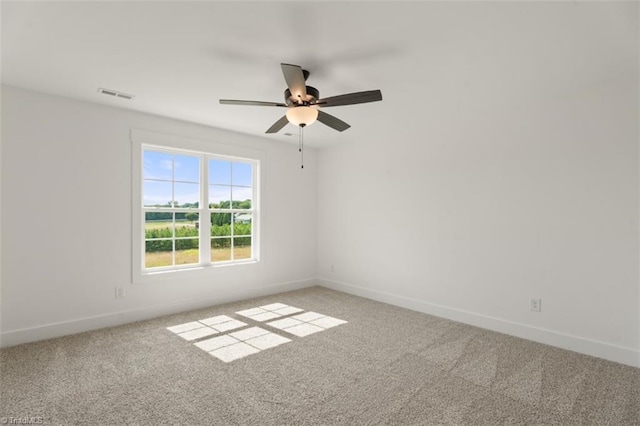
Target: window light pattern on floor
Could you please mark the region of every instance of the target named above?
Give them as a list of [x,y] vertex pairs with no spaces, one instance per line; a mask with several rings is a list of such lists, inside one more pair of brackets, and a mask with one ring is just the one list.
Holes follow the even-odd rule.
[[280,303],[271,304],[236,312],[236,314],[241,315],[259,322],[262,322],[283,316],[290,315],[296,313],[303,312],[302,309],[290,306]]
[[[189,342],[196,341],[194,345],[215,357],[225,362],[230,362],[292,341],[290,339],[257,326],[243,328],[249,324],[225,315],[212,317],[166,328]],[[274,303],[258,307],[236,312],[238,314],[254,321],[261,322],[276,318],[281,318],[265,324],[298,337],[303,337],[348,322],[314,312],[305,312],[301,309],[280,303]]]
[[246,326],[247,324],[243,322],[224,315],[214,317],[169,327],[167,329],[177,334],[181,337],[188,341],[191,341],[212,335]]
[[292,341],[287,338],[273,333],[259,327],[252,327],[247,329],[225,335],[212,338],[195,343],[195,345],[201,349],[206,351],[211,355],[225,362],[230,362],[258,352]]
[[299,337],[303,337],[330,328],[347,323],[347,321],[342,320],[314,312],[307,312],[305,313],[274,321],[267,323],[268,325],[294,335]]

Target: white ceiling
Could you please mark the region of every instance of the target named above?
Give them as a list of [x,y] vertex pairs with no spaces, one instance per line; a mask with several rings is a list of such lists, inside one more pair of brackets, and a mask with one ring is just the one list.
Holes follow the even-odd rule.
[[[637,55],[629,54],[637,44],[637,3],[620,3],[390,2],[83,2],[2,2],[2,80],[5,84],[92,102],[132,109],[261,136],[283,113],[283,109],[220,105],[218,98],[282,101],[285,87],[279,63],[298,64],[312,73],[307,83],[319,89],[322,97],[364,90],[382,89],[383,102],[332,108],[326,111],[353,125],[342,134],[318,123],[305,131],[306,144],[322,147],[356,138],[366,138],[401,127],[420,132],[420,120],[436,119],[442,111],[459,110],[458,118],[484,107],[513,105],[586,88],[637,69]],[[132,102],[96,93],[99,86],[136,95]],[[295,143],[297,129],[289,125],[278,134],[264,137]]]

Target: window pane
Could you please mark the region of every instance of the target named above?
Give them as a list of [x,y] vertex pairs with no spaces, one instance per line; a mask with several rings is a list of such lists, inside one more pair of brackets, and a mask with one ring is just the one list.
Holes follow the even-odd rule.
[[181,264],[190,264],[199,263],[199,251],[198,246],[199,240],[195,238],[191,238],[187,239],[177,239],[175,242],[176,251],[175,256],[175,261],[176,265]]
[[232,191],[233,207],[236,208],[247,209],[251,209],[252,201],[252,189],[245,187],[236,187],[232,187]]
[[210,185],[209,190],[209,202],[210,208],[230,208],[231,190],[230,186]]
[[143,179],[155,179],[172,180],[172,155],[170,154],[145,150],[143,154]]
[[145,212],[145,239],[172,238],[174,226],[173,223],[173,213],[167,212]]
[[199,214],[195,212],[189,212],[187,213],[175,213],[176,220],[175,227],[175,234],[176,238],[193,237],[199,237]]
[[249,213],[234,213],[234,235],[251,235],[252,225],[252,215]]
[[231,213],[211,213],[211,236],[215,237],[218,236],[231,236]]
[[253,175],[252,172],[252,165],[245,163],[238,163],[234,162],[232,165],[232,185],[243,186],[252,186]]
[[175,207],[183,207],[198,208],[199,201],[200,197],[200,188],[199,184],[187,183],[174,183],[175,201]]
[[218,160],[209,160],[209,184],[218,184],[231,185],[231,162]]
[[213,262],[226,261],[231,260],[231,238],[211,238],[211,259]]
[[245,259],[252,259],[251,241],[251,237],[240,237],[238,238],[234,238],[234,245],[233,254],[234,260]]
[[174,155],[174,181],[182,181],[198,183],[200,182],[200,166],[199,157],[180,155]]
[[199,264],[199,251],[196,247],[195,249],[191,249],[179,251],[176,252],[176,265],[187,264]]
[[148,207],[160,206],[167,207],[171,207],[172,195],[172,183],[170,182],[144,181],[143,190],[143,206]]
[[173,266],[173,244],[172,240],[147,240],[145,243],[145,267],[150,268],[166,266]]

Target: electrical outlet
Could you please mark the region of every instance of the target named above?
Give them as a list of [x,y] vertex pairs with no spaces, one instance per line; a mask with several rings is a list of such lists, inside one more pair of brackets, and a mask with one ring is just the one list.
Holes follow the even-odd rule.
[[539,298],[531,298],[530,301],[530,310],[536,312],[541,312],[541,299]]
[[115,289],[115,295],[116,299],[120,299],[125,297],[125,291],[124,286],[116,286]]

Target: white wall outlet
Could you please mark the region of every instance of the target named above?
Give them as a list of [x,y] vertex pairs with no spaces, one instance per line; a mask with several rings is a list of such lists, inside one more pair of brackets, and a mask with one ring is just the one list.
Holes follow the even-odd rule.
[[125,291],[124,286],[116,286],[115,289],[115,295],[116,299],[120,299],[125,297]]
[[530,301],[530,310],[536,312],[541,312],[541,299],[539,298],[531,298]]

